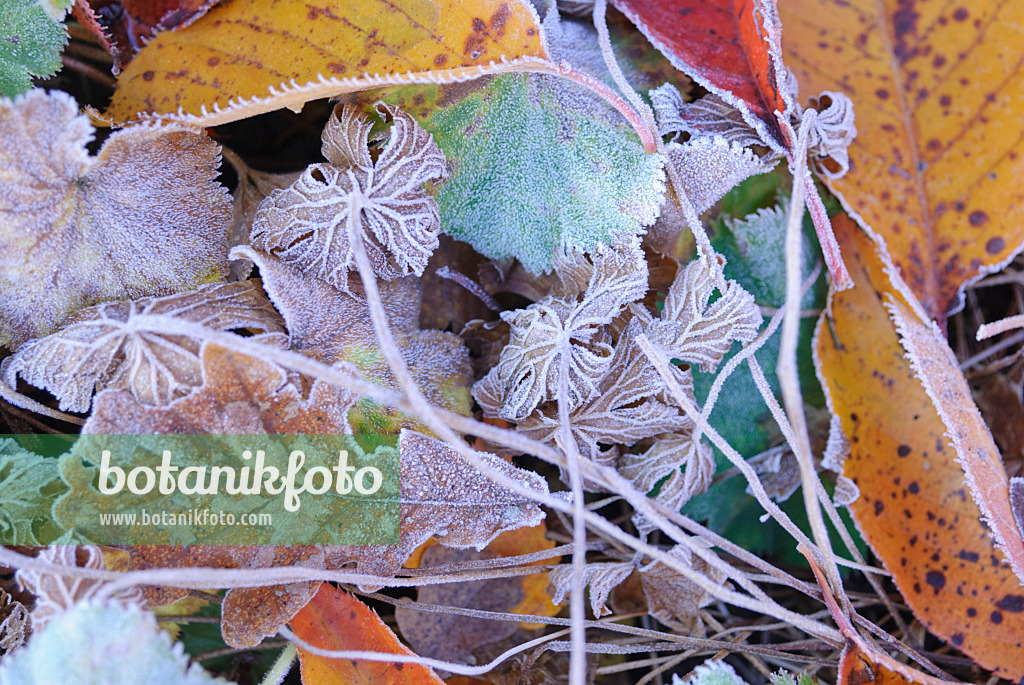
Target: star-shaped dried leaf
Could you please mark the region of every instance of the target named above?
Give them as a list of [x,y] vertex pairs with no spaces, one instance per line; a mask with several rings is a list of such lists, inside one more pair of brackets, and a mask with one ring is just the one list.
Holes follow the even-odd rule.
[[[584,587],[589,587],[591,608],[595,617],[599,618],[613,612],[605,605],[611,592],[635,570],[634,564],[626,562],[602,562],[587,564],[584,569],[583,581]],[[549,571],[549,578],[555,590],[551,600],[556,604],[561,604],[571,592],[573,580],[572,565],[562,564]]]
[[[511,340],[503,350],[498,364],[481,383],[499,391],[498,416],[506,420],[523,421],[542,403],[556,398],[562,359],[567,360],[570,409],[575,409],[596,394],[598,384],[612,361],[612,347],[603,327],[612,322],[627,305],[642,298],[647,289],[647,268],[639,242],[634,236],[620,235],[612,246],[597,245],[589,260],[580,252],[575,250],[556,256],[556,269],[562,282],[550,295],[524,309],[501,313],[503,319],[510,324]],[[480,402],[484,392],[482,388],[473,394]]]
[[133,126],[113,133],[95,158],[86,149],[94,130],[69,95],[35,90],[12,101],[0,99],[0,175],[5,191],[0,197],[0,345],[17,347],[29,339],[52,332],[72,313],[99,302],[178,293],[221,278],[227,273],[226,242],[231,213],[230,196],[215,180],[220,150],[206,135],[178,126]]
[[[664,382],[635,342],[636,335],[641,331],[642,321],[633,319],[616,345],[609,369],[599,383],[593,397],[571,413],[571,429],[583,454],[598,460],[602,445],[631,445],[643,439],[663,433],[688,430],[694,424],[676,408],[658,397],[665,390]],[[532,438],[553,444],[560,428],[556,404],[549,403],[520,422],[518,428]],[[678,383],[692,395],[692,379],[687,371],[674,367]],[[483,391],[487,386],[486,379],[476,386],[482,388],[478,399],[487,414],[493,411]]]
[[[361,285],[355,277],[346,293],[276,258],[246,247],[232,249],[231,255],[251,260],[259,267],[265,290],[286,320],[291,347],[328,364],[347,362],[354,364],[370,382],[401,390],[380,350]],[[472,380],[472,371],[467,350],[458,336],[445,332],[419,330],[421,292],[419,282],[412,277],[379,282],[385,310],[392,332],[417,384],[431,402],[448,410],[468,414],[470,406],[468,387]],[[372,431],[394,432],[396,420],[400,425],[421,425],[409,417],[386,415],[368,408],[376,405],[364,399],[350,418],[358,430],[365,420]]]
[[311,165],[289,188],[275,192],[261,205],[253,225],[252,244],[256,249],[272,254],[341,290],[348,286],[348,271],[355,266],[348,226],[353,206],[359,206],[359,231],[376,274],[387,281],[408,274],[421,275],[433,250],[437,248],[440,226],[437,204],[424,188],[447,177],[444,157],[430,135],[408,115],[389,104],[377,103],[376,112],[392,121],[387,142],[374,163],[368,150],[371,121],[359,116],[354,104],[337,107],[323,132],[323,153],[332,163]]
[[199,351],[200,342],[171,330],[160,332],[135,329],[135,317],[151,315],[173,316],[217,330],[248,329],[265,333],[283,332],[280,317],[254,281],[206,285],[194,291],[162,297],[104,303],[73,314],[59,332],[26,343],[2,366],[5,383],[14,388],[18,375],[31,384],[49,390],[59,399],[61,410],[83,412],[89,410],[94,392],[110,388],[127,390],[141,404],[163,406],[186,394],[201,383]]
[[[94,400],[94,411],[82,429],[83,433],[112,434],[216,433],[239,434],[334,434],[351,433],[345,414],[358,398],[350,391],[318,380],[314,382],[305,398],[283,369],[270,363],[208,342],[200,350],[202,385],[189,394],[162,407],[147,407],[126,390],[110,389],[99,393]],[[354,377],[355,370],[345,366]]]
[[699,258],[689,264],[675,279],[666,297],[661,319],[651,322],[648,332],[650,339],[673,357],[698,364],[703,372],[713,372],[735,341],[750,342],[756,335],[763,319],[752,295],[734,281],[729,281],[722,296],[709,306],[710,299],[716,288],[706,258]]

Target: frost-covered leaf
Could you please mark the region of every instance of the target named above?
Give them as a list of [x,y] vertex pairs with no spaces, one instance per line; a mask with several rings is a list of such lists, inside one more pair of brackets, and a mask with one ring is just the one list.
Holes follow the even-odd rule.
[[746,681],[741,678],[729,664],[723,661],[713,661],[709,660],[693,670],[685,680],[680,678],[677,674],[673,674],[672,685],[749,685]]
[[[230,254],[251,260],[259,266],[265,290],[286,320],[291,348],[330,364],[347,362],[356,366],[368,381],[401,390],[380,350],[360,281],[353,277],[346,293],[273,257],[246,247],[237,247]],[[469,387],[473,376],[468,351],[458,336],[445,332],[419,329],[421,295],[419,282],[412,277],[378,282],[391,331],[417,384],[431,402],[446,409],[468,415],[470,406]],[[415,426],[421,425],[410,417],[388,413],[368,400],[362,400],[349,418],[356,430],[395,432],[400,425]]]
[[[642,328],[642,321],[634,319],[627,327],[617,344],[607,372],[598,385],[593,397],[571,413],[571,429],[583,454],[598,460],[602,445],[631,445],[643,439],[672,431],[686,431],[694,424],[675,407],[663,401],[660,396],[665,387],[664,382],[635,342],[635,338]],[[557,407],[549,405],[533,413],[519,423],[519,429],[530,437],[553,443],[559,430]],[[688,374],[673,366],[679,384],[686,390],[692,385]],[[488,378],[476,386],[483,391]],[[486,413],[490,407],[482,401]],[[484,398],[482,392],[478,401]]]
[[22,603],[16,600],[4,590],[0,588],[0,660],[23,645],[31,625],[28,611]]
[[40,538],[56,537],[57,530],[40,531],[35,529],[36,525],[53,526],[50,510],[54,498],[63,490],[57,470],[57,460],[40,456],[25,450],[11,439],[0,439],[0,538],[5,544],[36,545],[40,543]]
[[649,334],[652,341],[673,357],[698,364],[702,371],[709,372],[714,370],[735,341],[750,342],[756,335],[763,319],[752,295],[734,281],[728,281],[723,295],[709,306],[710,299],[715,290],[715,283],[705,258],[698,258],[678,274],[667,295],[660,320],[652,323]]
[[726,138],[716,135],[695,137],[683,143],[668,143],[666,147],[669,163],[673,165],[684,187],[687,196],[699,215],[714,205],[731,189],[749,177],[771,171],[777,163],[777,158],[761,158],[748,148],[744,148],[737,142],[729,142]]
[[808,151],[818,173],[830,179],[837,179],[845,175],[850,166],[848,149],[855,139],[857,132],[854,122],[853,102],[842,92],[824,91],[812,101],[812,105],[819,109],[811,130],[808,145]]
[[49,16],[46,7],[47,3],[39,0],[4,0],[2,19],[0,23],[0,96],[13,97],[31,89],[31,77],[49,77],[61,68],[60,54],[67,42],[67,31],[61,22],[63,11],[57,16]]
[[5,382],[15,388],[17,376],[34,385],[49,390],[59,399],[61,409],[82,412],[89,410],[94,392],[110,388],[127,390],[141,404],[163,406],[186,394],[201,383],[199,351],[200,342],[172,331],[160,332],[134,329],[135,317],[150,315],[173,316],[217,330],[249,329],[265,333],[279,333],[283,331],[279,316],[254,281],[205,285],[194,291],[162,297],[105,303],[85,309],[71,316],[59,332],[27,342],[2,366]]
[[[664,196],[664,174],[660,154],[645,154],[636,136],[619,113],[579,85],[554,76],[517,74],[499,76],[468,85],[405,88],[385,97],[417,113],[423,126],[434,135],[451,166],[452,176],[437,192],[445,232],[492,258],[516,257],[531,273],[549,272],[556,249],[578,249],[589,252],[599,243],[608,243],[616,233],[637,233],[655,221]],[[594,65],[596,78],[610,80],[599,53],[595,30],[587,23],[564,20],[554,27],[547,23],[550,50],[555,59],[567,59],[572,65]],[[631,77],[628,48],[618,54]],[[417,96],[425,106],[414,106]]]
[[[419,610],[413,607],[398,606],[395,611],[395,619],[402,635],[419,656],[467,664],[477,664],[472,651],[482,645],[497,642],[511,636],[518,629],[515,622],[478,618]],[[425,585],[417,588],[417,601],[422,603],[508,613],[521,601],[524,595],[520,579],[513,577],[454,583]],[[492,557],[472,550],[453,550],[434,545],[424,552],[420,568],[487,558]]]
[[339,289],[347,288],[349,268],[355,268],[349,228],[353,206],[359,206],[358,230],[376,274],[387,281],[408,274],[421,275],[433,250],[437,247],[440,228],[437,203],[426,193],[425,185],[443,180],[447,175],[444,157],[430,135],[408,115],[389,104],[377,103],[376,112],[392,121],[385,146],[374,163],[368,150],[371,121],[359,116],[354,105],[339,106],[323,131],[323,153],[332,163],[311,165],[290,187],[273,193],[260,207],[253,224],[252,243],[256,249],[276,256]]
[[719,96],[712,93],[689,103],[685,102],[679,90],[670,84],[665,84],[650,93],[652,104],[655,111],[660,134],[676,136],[685,133],[693,137],[721,137],[731,144],[736,143],[742,147],[763,146],[764,144],[757,132],[745,122],[740,110],[727,103]]
[[1021,533],[1022,538],[1024,538],[1024,477],[1016,477],[1011,479],[1009,485],[1011,506],[1017,526]]
[[694,495],[702,493],[708,488],[715,473],[716,465],[713,453],[709,445],[702,441],[695,441],[692,433],[657,435],[652,445],[641,454],[625,453],[620,460],[619,472],[628,479],[642,492],[651,492],[659,482],[668,477],[661,485],[656,498],[669,508],[677,510]]
[[[601,562],[588,564],[584,567],[583,582],[584,586],[589,588],[590,603],[594,616],[598,618],[613,613],[606,605],[610,593],[636,569],[633,563]],[[572,565],[562,564],[549,571],[549,578],[555,590],[551,600],[556,604],[562,604],[572,590],[573,576]]]
[[490,373],[488,383],[500,387],[501,401],[496,415],[507,420],[524,420],[543,402],[556,399],[561,365],[563,358],[569,369],[568,394],[571,409],[577,408],[596,393],[598,384],[610,365],[613,351],[609,340],[604,339],[603,326],[609,324],[628,304],[641,298],[647,290],[647,270],[638,239],[631,237],[620,237],[613,246],[598,245],[588,259],[577,250],[558,258],[562,286],[555,293],[524,309],[503,313],[502,317],[511,327],[511,340],[502,352],[498,365]]
[[100,302],[182,292],[219,279],[227,273],[226,242],[231,213],[230,196],[214,179],[219,161],[218,146],[202,133],[175,126],[135,126],[114,132],[95,158],[86,149],[94,130],[68,94],[34,90],[12,101],[0,99],[0,175],[5,191],[0,197],[0,344],[16,347],[31,338],[52,333],[71,313]]
[[108,685],[112,683],[131,683],[135,685],[208,685],[228,682],[210,676],[197,664],[190,665],[180,643],[172,645],[166,634],[160,630],[153,615],[134,606],[89,603],[77,606],[53,620],[45,630],[33,635],[26,646],[0,664],[0,685],[46,685],[69,682],[69,677],[78,685]]
[[[345,414],[358,397],[348,390],[317,380],[306,394],[293,384],[284,370],[274,364],[209,343],[204,343],[200,350],[202,384],[190,394],[161,407],[146,406],[126,390],[110,389],[99,393],[94,400],[94,411],[83,428],[83,433],[113,434],[216,433],[241,434],[287,434],[291,433],[334,434],[351,433]],[[354,368],[341,369],[355,375]]]
[[[698,610],[711,602],[712,598],[707,592],[679,573],[660,561],[656,561],[640,571],[640,575],[644,594],[647,600],[649,613],[667,626],[691,634],[699,624]],[[719,584],[725,581],[725,575],[681,545],[671,549],[670,554],[694,570],[706,576],[712,583]]]
[[[78,605],[89,603],[105,585],[104,581],[55,573],[48,573],[42,570],[22,568],[17,571],[16,576],[20,585],[35,596],[35,604],[31,612],[31,618],[34,633],[42,630],[57,617]],[[105,569],[104,557],[99,547],[92,545],[61,545],[48,545],[40,551],[36,558],[55,566],[78,567],[90,569]],[[124,605],[142,605],[142,592],[136,587],[118,592],[110,601]]]

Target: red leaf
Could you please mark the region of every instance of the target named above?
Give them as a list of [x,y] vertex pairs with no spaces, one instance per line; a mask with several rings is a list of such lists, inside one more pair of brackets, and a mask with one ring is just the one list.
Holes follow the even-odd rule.
[[792,144],[774,112],[788,113],[793,105],[785,89],[775,0],[611,0],[634,23],[677,69],[684,72],[706,89],[720,96],[742,112],[745,121],[760,133],[767,143],[775,143],[779,152],[788,151]]

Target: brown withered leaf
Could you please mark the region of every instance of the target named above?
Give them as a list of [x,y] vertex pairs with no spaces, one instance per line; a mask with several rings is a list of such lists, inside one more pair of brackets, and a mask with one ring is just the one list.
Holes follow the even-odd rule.
[[[416,548],[432,537],[447,547],[483,549],[502,532],[538,525],[545,517],[538,504],[490,481],[478,468],[440,441],[406,429],[400,436],[400,540],[398,545],[338,546],[137,546],[130,548],[133,569],[176,567],[260,568],[296,565],[324,569],[338,569],[355,562],[357,571],[392,578]],[[267,636],[275,634],[315,593],[318,583],[295,583],[284,586],[229,589],[222,608],[222,633],[229,646],[253,646]],[[547,493],[546,481],[534,473],[516,468],[493,454],[476,452],[476,456],[489,467],[539,493]],[[182,598],[186,591],[175,588],[146,588],[146,599],[152,604],[167,604]],[[368,583],[363,589],[379,589]]]
[[702,136],[720,136],[729,143],[738,143],[741,147],[764,146],[759,134],[744,119],[739,109],[726,102],[721,96],[711,93],[692,102],[686,102],[678,89],[670,84],[666,84],[650,92],[651,101],[655,112],[660,134],[673,136],[678,140],[680,134],[688,134],[691,138]]
[[[589,588],[590,603],[593,614],[598,618],[613,613],[605,604],[612,591],[630,576],[635,569],[635,565],[627,562],[600,562],[585,565],[583,577],[584,586]],[[561,604],[572,591],[573,579],[572,565],[562,564],[549,571],[549,578],[555,590],[551,600],[556,604]]]
[[704,492],[710,485],[716,469],[715,458],[710,446],[702,440],[695,440],[691,432],[656,436],[652,445],[641,454],[626,453],[620,458],[619,471],[642,492],[651,492],[659,482],[668,477],[662,484],[656,498],[670,508],[677,510],[694,495]]
[[190,290],[227,274],[226,242],[231,213],[230,196],[215,180],[220,150],[206,135],[178,126],[133,126],[113,133],[95,158],[85,148],[95,132],[70,95],[33,90],[13,101],[0,100],[0,163],[5,188],[0,203],[0,344],[16,348],[27,340],[53,332],[71,313],[100,302],[163,295]]
[[127,390],[140,404],[162,406],[186,394],[201,383],[199,351],[200,342],[170,330],[162,332],[135,329],[137,316],[156,315],[173,316],[217,330],[248,329],[270,334],[284,332],[280,317],[254,281],[205,285],[194,291],[162,297],[104,303],[73,314],[62,329],[50,335],[27,342],[2,366],[4,381],[13,388],[18,376],[31,384],[48,390],[58,398],[61,410],[83,412],[91,406],[93,393],[110,388]]
[[[569,367],[568,398],[571,409],[576,409],[597,393],[599,383],[611,365],[613,349],[603,330],[627,305],[643,297],[647,289],[647,270],[638,238],[622,234],[612,246],[597,246],[589,259],[577,250],[556,254],[555,265],[560,281],[551,294],[525,309],[501,313],[503,318],[511,327],[511,339],[502,352],[498,364],[474,389],[474,396],[482,406],[489,406],[497,417],[512,421],[523,421],[542,403],[556,399],[561,361],[565,358]],[[485,394],[494,395],[499,401],[487,401]]]
[[[285,319],[292,348],[328,364],[353,363],[368,381],[401,390],[380,350],[360,281],[354,277],[346,293],[271,256],[244,246],[232,250],[231,255],[251,260],[259,267],[265,289]],[[418,385],[432,403],[452,411],[469,414],[469,386],[472,380],[472,371],[467,350],[458,336],[445,332],[419,330],[421,291],[419,282],[412,277],[379,282],[386,314],[397,344]],[[412,418],[368,410],[369,402],[364,400],[350,418],[358,431],[365,420],[373,431],[393,431],[403,424],[412,427],[421,425]]]
[[[700,630],[699,610],[713,599],[707,592],[679,573],[660,561],[655,561],[639,573],[649,613],[670,628],[682,631],[686,634],[694,634]],[[719,584],[725,581],[725,575],[680,545],[671,550],[670,554],[691,568],[709,578],[714,583]]]
[[[111,434],[225,433],[230,434],[339,434],[352,432],[346,420],[346,412],[358,399],[351,391],[318,380],[314,381],[306,398],[282,368],[262,360],[207,342],[200,349],[202,384],[190,394],[161,407],[146,406],[126,390],[114,389],[104,390],[95,397],[93,412],[82,429],[82,433]],[[355,369],[344,365],[343,369],[356,377]]]
[[[499,641],[511,636],[518,629],[515,622],[440,613],[401,606],[395,609],[395,617],[401,634],[418,654],[425,657],[467,664],[477,664],[472,652],[479,646]],[[417,588],[417,600],[422,603],[508,613],[523,599],[524,594],[520,578],[494,578],[480,581],[425,585]],[[420,568],[487,558],[491,556],[471,550],[454,550],[435,545],[424,552]]]
[[5,655],[14,651],[23,645],[28,635],[30,623],[29,612],[22,603],[0,587],[0,660]]
[[1024,537],[1024,477],[1015,477],[1010,480],[1009,486],[1011,506],[1016,523],[1022,537]]
[[385,281],[411,274],[421,275],[433,250],[437,248],[440,225],[437,203],[426,193],[425,185],[443,180],[447,175],[446,161],[433,139],[409,115],[387,104],[377,103],[376,112],[392,121],[383,149],[374,163],[369,152],[371,121],[361,115],[357,107],[349,104],[338,106],[324,129],[322,151],[330,163],[312,165],[288,188],[273,193],[260,207],[253,224],[252,243],[256,249],[276,256],[339,289],[348,288],[348,272],[355,265],[348,225],[354,202],[359,208],[359,231],[375,273]]

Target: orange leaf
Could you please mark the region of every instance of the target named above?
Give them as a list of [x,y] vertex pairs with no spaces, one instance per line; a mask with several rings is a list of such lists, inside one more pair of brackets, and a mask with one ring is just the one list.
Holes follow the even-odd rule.
[[[324,583],[314,598],[288,624],[298,637],[311,645],[328,650],[372,651],[408,655],[415,655],[400,642],[395,634],[372,609],[351,595]],[[337,685],[359,683],[378,685],[439,685],[443,683],[432,670],[419,664],[372,661],[355,659],[331,659],[315,655],[299,647],[302,682],[306,685]]]
[[[547,526],[542,522],[536,526],[509,531],[501,534],[488,545],[489,550],[501,556],[514,556],[552,549],[556,543],[546,538]],[[553,616],[559,612],[560,607],[552,602],[548,589],[550,584],[548,573],[546,571],[522,577],[521,583],[524,593],[522,601],[512,609],[510,613],[529,615]],[[531,630],[541,628],[544,624],[520,622],[520,627]],[[532,565],[557,563],[562,557],[533,561]]]
[[[916,616],[935,634],[1002,676],[1018,681],[1024,674],[1024,589],[981,520],[982,513],[971,496],[946,435],[960,432],[979,449],[992,443],[983,426],[961,425],[948,429],[913,370],[886,309],[889,303],[905,317],[914,315],[888,277],[886,263],[876,252],[874,243],[846,217],[837,217],[833,224],[857,287],[831,295],[831,321],[820,318],[816,334],[817,366],[852,448],[843,472],[858,484],[862,496],[849,506],[860,531],[883,562]],[[954,394],[940,397],[943,403],[970,401]],[[954,420],[969,423],[969,411]]]
[[829,182],[833,190],[844,197],[844,204],[885,241],[903,277],[931,315],[941,320],[958,306],[958,291],[965,283],[1002,265],[1020,250],[1024,235],[1024,187],[1018,181],[1024,171],[1024,139],[1020,127],[1024,71],[1019,70],[1024,3],[989,0],[950,4],[863,0],[790,0],[781,4],[786,62],[806,91],[835,90],[845,92],[855,104],[858,136],[849,149],[853,169],[843,178]]
[[398,83],[456,81],[511,69],[510,61],[525,59],[532,64],[549,64],[536,13],[525,0],[452,0],[387,2],[383,0],[280,0],[270,5],[242,0],[225,0],[183,30],[162,32],[139,52],[119,78],[118,87],[106,116],[122,122],[142,112],[170,115],[182,112],[191,123],[211,126],[286,107],[299,108],[309,100]]

